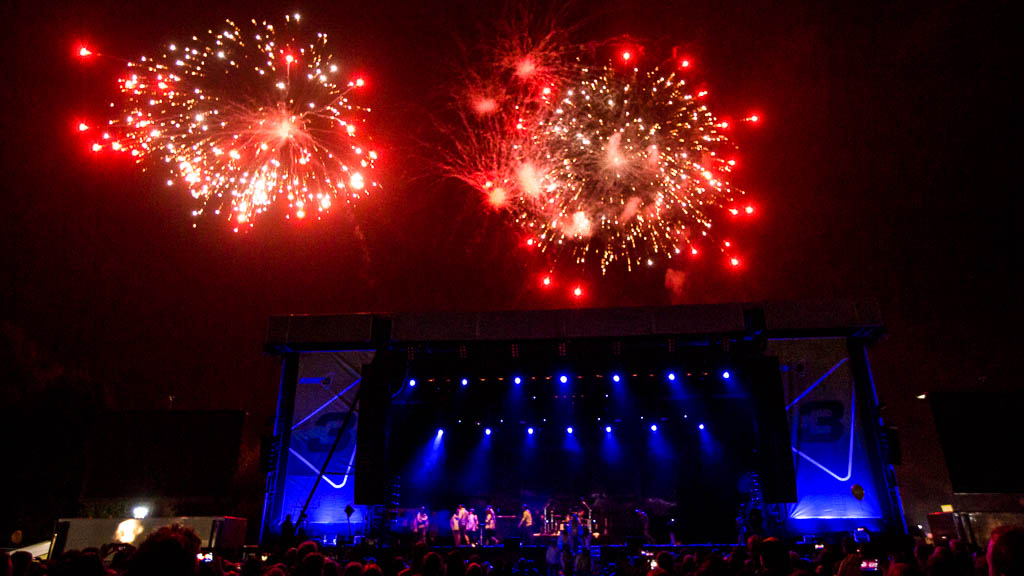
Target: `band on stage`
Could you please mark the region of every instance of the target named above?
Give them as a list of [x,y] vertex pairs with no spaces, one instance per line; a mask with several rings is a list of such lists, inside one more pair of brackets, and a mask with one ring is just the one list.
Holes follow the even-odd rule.
[[[553,537],[560,548],[576,550],[589,545],[597,528],[590,507],[582,497],[578,504],[561,514],[551,502],[544,507],[540,525],[535,523],[533,512],[527,504],[522,505],[520,514],[516,516],[500,516],[495,508],[489,504],[483,510],[482,519],[475,509],[459,504],[448,520],[454,546],[492,546],[500,544],[498,536],[498,518],[513,520],[517,519],[516,530],[521,543],[527,545],[532,544],[536,534]],[[431,514],[425,506],[416,511],[410,525],[416,541],[429,543],[431,539]]]

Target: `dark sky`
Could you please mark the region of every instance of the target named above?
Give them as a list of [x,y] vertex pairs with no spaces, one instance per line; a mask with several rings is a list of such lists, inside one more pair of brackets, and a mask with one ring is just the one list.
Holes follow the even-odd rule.
[[[111,387],[115,407],[165,407],[171,394],[176,408],[246,408],[259,427],[275,408],[278,363],[261,352],[269,314],[550,308],[576,305],[561,291],[553,295],[534,288],[536,262],[516,248],[512,231],[469,190],[432,175],[425,153],[436,140],[429,117],[453,87],[460,44],[473,46],[501,10],[491,2],[375,2],[271,3],[8,2],[4,27],[3,200],[0,217],[3,257],[0,320],[19,328],[62,364],[79,367]],[[745,250],[745,268],[738,274],[707,263],[687,272],[683,303],[873,297],[880,301],[890,335],[871,352],[886,419],[904,430],[905,465],[899,469],[903,492],[917,520],[949,498],[927,406],[913,397],[924,390],[1007,389],[1018,383],[1009,370],[1020,283],[1012,232],[1020,221],[1015,170],[1020,150],[1010,83],[1020,63],[1010,58],[1008,3],[944,2],[709,2],[579,2],[579,40],[595,40],[623,34],[686,46],[712,92],[713,109],[736,117],[755,109],[766,118],[759,130],[737,132],[743,166],[737,180],[759,206],[759,217],[737,234]],[[247,234],[232,234],[223,220],[204,219],[193,229],[188,196],[128,164],[95,159],[72,130],[75,119],[96,114],[110,95],[117,69],[98,63],[82,67],[71,52],[81,38],[107,53],[135,57],[229,18],[275,18],[294,10],[332,35],[339,57],[368,72],[379,125],[384,191],[353,209],[298,226],[268,217]],[[590,280],[583,306],[670,304],[662,269]]]

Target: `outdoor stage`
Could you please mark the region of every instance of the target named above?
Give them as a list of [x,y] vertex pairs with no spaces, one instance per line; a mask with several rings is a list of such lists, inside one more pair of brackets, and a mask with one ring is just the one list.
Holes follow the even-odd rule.
[[269,539],[288,515],[321,541],[351,540],[360,535],[385,543],[409,538],[413,509],[428,508],[432,539],[451,542],[450,517],[459,503],[476,509],[482,523],[484,507],[493,506],[501,517],[498,538],[516,537],[522,506],[530,508],[538,534],[556,534],[570,510],[580,508],[595,544],[618,545],[640,538],[650,542],[736,542],[747,529],[751,510],[763,511],[765,532],[786,535],[902,528],[901,513],[865,348],[883,332],[873,303],[733,304],[687,307],[417,315],[285,316],[270,319],[267,347],[284,360],[275,436],[270,443],[263,536]]

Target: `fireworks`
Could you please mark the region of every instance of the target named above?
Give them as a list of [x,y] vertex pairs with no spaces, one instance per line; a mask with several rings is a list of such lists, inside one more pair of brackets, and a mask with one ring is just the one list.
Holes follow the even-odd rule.
[[[635,53],[620,52],[620,65],[586,65],[581,58],[556,66],[529,53],[519,57],[528,74],[495,74],[496,81],[516,84],[500,92],[507,98],[474,106],[463,118],[466,125],[447,160],[450,173],[478,189],[492,207],[505,210],[526,235],[526,245],[538,247],[556,261],[567,258],[581,267],[595,261],[603,274],[614,264],[629,270],[681,255],[696,256],[706,244],[720,249],[732,268],[741,265],[729,242],[719,241],[712,229],[720,214],[750,215],[754,209],[739,203],[744,193],[730,184],[736,150],[726,135],[728,123],[715,117],[703,100],[706,92],[692,92],[681,72],[691,66],[673,60],[670,68],[634,66]],[[538,60],[546,62],[547,72],[534,80]],[[503,61],[497,68],[510,68]]]
[[[111,105],[118,114],[99,129],[82,122],[77,129],[96,135],[90,149],[130,155],[145,167],[160,166],[166,169],[168,186],[183,185],[199,203],[192,215],[225,214],[236,225],[252,226],[254,218],[278,202],[287,204],[289,217],[319,216],[340,202],[351,202],[365,196],[378,186],[372,175],[378,155],[363,133],[369,108],[354,105],[349,99],[365,82],[360,77],[347,78],[329,51],[326,34],[303,35],[298,14],[286,17],[280,26],[253,20],[242,28],[231,21],[219,28],[180,44],[170,43],[159,57],[144,57],[130,63],[118,82],[122,102]],[[83,58],[94,54],[84,46],[79,51]]]

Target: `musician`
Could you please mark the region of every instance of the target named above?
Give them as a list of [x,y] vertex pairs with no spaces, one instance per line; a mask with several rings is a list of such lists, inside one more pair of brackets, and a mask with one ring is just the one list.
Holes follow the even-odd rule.
[[468,516],[466,530],[467,528],[467,537],[471,546],[475,546],[479,543],[480,539],[479,522],[477,514],[475,513],[475,509],[470,509]]
[[582,545],[583,539],[582,528],[579,516],[575,514],[573,514],[566,528],[566,532],[568,533],[568,542],[574,554],[577,552]]
[[459,534],[460,540],[458,545],[468,545],[469,543],[468,525],[469,517],[469,511],[464,505],[460,504],[459,505],[456,513],[458,518]]
[[460,534],[459,525],[458,510],[452,514],[450,521],[450,526],[453,537],[454,546],[460,546]]
[[416,536],[416,542],[425,542],[426,544],[429,530],[429,516],[425,507],[421,507],[414,518],[414,532]]
[[496,536],[496,524],[497,516],[493,507],[489,505],[485,508],[484,531],[484,536],[483,545],[492,545],[498,543]]
[[525,503],[522,507],[522,516],[518,525],[521,536],[521,542],[524,544],[528,544],[532,542],[533,526],[532,514],[528,506]]

